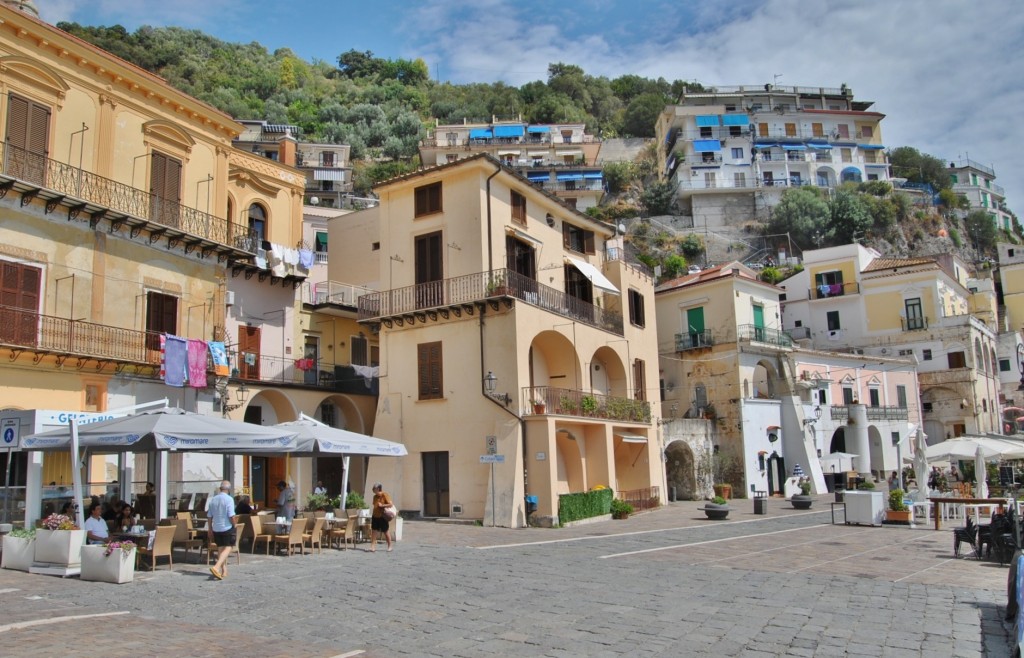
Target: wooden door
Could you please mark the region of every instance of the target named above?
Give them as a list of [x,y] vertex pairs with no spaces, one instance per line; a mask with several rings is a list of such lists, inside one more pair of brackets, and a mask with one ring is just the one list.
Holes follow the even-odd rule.
[[424,496],[423,515],[427,517],[450,517],[449,464],[449,454],[446,450],[441,452],[424,452],[422,456]]
[[444,304],[443,291],[443,247],[441,231],[415,237],[415,266],[416,308],[426,308],[438,306]]
[[26,347],[35,347],[37,342],[37,324],[39,320],[39,311],[41,276],[41,269],[21,264],[3,261],[0,271],[0,342]]
[[238,363],[239,377],[243,379],[260,380],[260,340],[261,330],[257,327],[239,326],[238,343]]

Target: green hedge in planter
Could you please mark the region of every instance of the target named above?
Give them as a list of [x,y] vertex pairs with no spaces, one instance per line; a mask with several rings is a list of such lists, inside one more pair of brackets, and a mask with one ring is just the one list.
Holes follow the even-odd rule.
[[583,493],[565,494],[559,496],[559,520],[562,524],[592,517],[610,514],[611,510],[611,502],[615,493],[610,489],[601,489]]

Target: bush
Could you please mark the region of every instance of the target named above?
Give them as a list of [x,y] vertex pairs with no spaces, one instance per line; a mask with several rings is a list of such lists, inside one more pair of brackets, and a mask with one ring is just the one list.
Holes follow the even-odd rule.
[[611,506],[614,494],[611,488],[583,493],[565,494],[559,496],[558,517],[562,524],[582,519],[605,515],[611,513]]
[[306,510],[311,511],[322,510],[329,506],[332,500],[325,494],[320,494],[312,493],[307,496],[306,503]]
[[956,248],[962,248],[962,241],[958,229],[950,229],[949,236],[951,240]]
[[614,498],[611,502],[610,507],[610,511],[612,515],[631,514],[634,510],[633,506],[627,502],[617,498]]
[[864,482],[860,483],[857,487],[858,490],[874,490],[875,486],[873,482],[869,480],[865,480]]
[[724,498],[720,496],[714,496],[711,500],[711,502],[717,505],[727,505],[728,501]]
[[365,500],[361,494],[354,492],[350,492],[346,498],[346,509],[364,509],[366,506]]
[[907,511],[907,507],[904,503],[904,494],[903,490],[897,488],[890,491],[889,494],[889,498],[888,502],[889,510],[896,512],[902,512]]

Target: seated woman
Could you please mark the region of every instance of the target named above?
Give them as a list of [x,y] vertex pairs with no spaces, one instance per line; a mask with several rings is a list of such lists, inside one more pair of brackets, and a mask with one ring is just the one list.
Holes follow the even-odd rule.
[[114,529],[123,532],[130,532],[135,523],[135,516],[134,511],[131,505],[125,504],[122,508],[120,517],[117,521],[117,527]]
[[240,515],[253,513],[253,509],[250,504],[248,495],[241,495],[236,502],[235,509],[236,514]]

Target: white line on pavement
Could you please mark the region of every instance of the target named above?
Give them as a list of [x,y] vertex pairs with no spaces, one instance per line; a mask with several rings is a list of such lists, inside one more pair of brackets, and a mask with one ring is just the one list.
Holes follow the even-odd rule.
[[943,560],[933,565],[917,571],[895,580],[892,582],[899,582],[930,570],[944,565],[950,562],[956,561],[958,559],[956,558],[949,559]]
[[5,594],[20,591],[20,589],[18,588],[7,588],[5,589],[0,589],[0,594]]
[[829,560],[808,565],[792,571],[786,573],[796,573],[828,564],[845,560],[867,554],[872,552],[892,550],[893,547],[924,539],[929,537],[927,534],[922,536],[913,538],[909,540],[890,545],[889,544],[844,556],[833,560]]
[[[478,550],[488,550],[506,548],[514,548],[526,546],[564,543],[580,541],[599,540],[610,538],[662,533],[682,530],[705,529],[712,526],[708,525],[700,525],[698,526],[682,526],[667,528],[600,535],[590,535],[579,537],[566,538],[528,542],[504,544],[488,546],[474,547]],[[774,520],[778,519],[766,518],[762,519],[749,519],[733,521],[715,522],[714,526],[722,526]],[[826,512],[820,511],[789,514],[785,518],[814,514],[821,514]]]
[[[762,550],[734,555],[729,555],[716,558],[689,563],[695,565],[706,565],[721,561],[729,561],[781,550],[787,550],[801,546],[819,544],[821,539],[817,537],[810,541],[806,541],[786,544],[779,546]],[[859,531],[855,531],[837,535],[833,539],[841,539],[848,536],[859,534]],[[764,535],[755,535],[759,537]]]
[[80,615],[64,616],[42,619],[20,622],[0,626],[0,633],[25,628],[82,619],[130,614],[128,611],[118,611],[120,612],[102,613]]
[[332,658],[350,658],[354,656],[358,656],[363,654],[366,652],[363,650],[356,650],[345,653],[329,657]]
[[801,527],[761,533],[752,534],[744,536],[731,537],[705,541],[667,546],[607,555],[599,556],[602,559],[614,558],[668,550],[672,550],[728,541],[748,539],[778,534],[811,529],[826,526],[830,524],[819,524],[821,525]]

